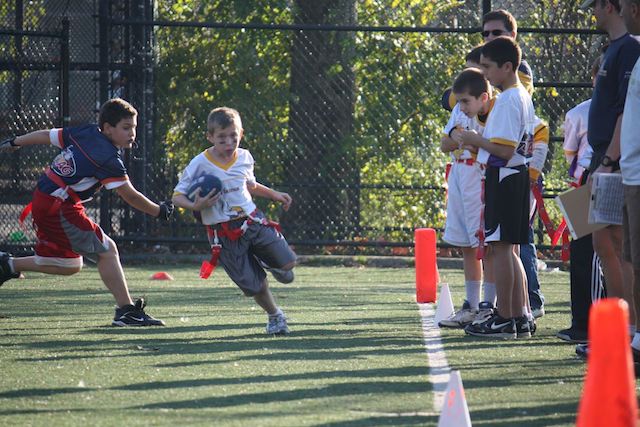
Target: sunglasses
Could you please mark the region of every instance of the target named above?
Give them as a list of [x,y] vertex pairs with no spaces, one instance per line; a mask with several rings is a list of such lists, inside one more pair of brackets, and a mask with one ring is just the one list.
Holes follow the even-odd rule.
[[488,35],[499,36],[500,36],[506,33],[507,32],[502,30],[496,29],[489,31],[482,31],[481,34],[483,38],[486,38],[490,36]]

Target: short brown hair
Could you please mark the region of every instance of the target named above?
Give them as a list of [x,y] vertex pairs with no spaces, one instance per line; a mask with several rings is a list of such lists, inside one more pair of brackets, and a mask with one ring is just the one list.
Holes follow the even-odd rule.
[[507,62],[511,62],[514,73],[518,71],[521,59],[521,51],[517,43],[511,38],[504,36],[500,36],[493,40],[486,43],[482,48],[482,56],[483,56],[495,62],[500,67]]
[[473,62],[479,64],[481,55],[482,47],[484,45],[478,45],[469,52],[468,53],[465,58],[465,61],[468,61]]
[[207,128],[209,133],[213,132],[215,127],[219,127],[223,129],[227,128],[235,123],[242,129],[242,123],[239,112],[233,108],[225,107],[219,107],[215,108],[209,113],[207,121]]
[[120,98],[114,98],[107,101],[101,106],[98,117],[98,122],[100,129],[104,129],[104,124],[107,123],[115,127],[121,120],[129,118],[136,117],[138,113],[136,109],[128,102]]
[[513,32],[517,34],[517,22],[514,16],[509,12],[503,9],[499,9],[494,11],[491,11],[484,15],[482,19],[482,26],[484,27],[485,24],[490,21],[501,21],[504,25],[505,29],[509,32]]
[[476,99],[484,93],[490,93],[491,89],[490,84],[485,77],[481,70],[474,68],[467,68],[458,74],[453,84],[452,90],[454,94],[468,93]]
[[600,0],[601,5],[602,7],[606,6],[606,4],[607,2],[611,4],[615,8],[618,13],[620,13],[621,9],[620,1],[618,0]]

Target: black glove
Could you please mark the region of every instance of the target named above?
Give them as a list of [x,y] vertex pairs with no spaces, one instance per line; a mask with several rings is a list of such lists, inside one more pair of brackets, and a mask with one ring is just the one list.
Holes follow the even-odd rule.
[[16,150],[21,147],[15,144],[15,142],[16,136],[11,137],[4,140],[0,143],[0,151],[11,151]]
[[159,204],[160,211],[159,212],[158,218],[164,221],[168,221],[173,213],[174,211],[174,206],[172,202],[170,201],[164,201]]

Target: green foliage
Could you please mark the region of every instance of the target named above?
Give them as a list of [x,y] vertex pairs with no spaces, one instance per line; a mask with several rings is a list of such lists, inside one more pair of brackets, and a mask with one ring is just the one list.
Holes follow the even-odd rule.
[[[363,230],[360,236],[369,239],[410,240],[398,227],[443,226],[444,200],[442,192],[430,189],[443,186],[447,157],[439,151],[440,134],[449,114],[440,107],[441,94],[462,67],[465,54],[480,41],[478,35],[407,32],[359,32],[341,38],[337,32],[324,38],[314,38],[313,32],[305,32],[304,44],[296,45],[293,31],[161,27],[157,29],[158,60],[156,78],[158,109],[157,135],[168,144],[168,159],[173,168],[180,171],[193,156],[208,146],[204,137],[206,117],[211,108],[225,104],[240,109],[245,129],[244,146],[250,149],[256,159],[256,177],[265,184],[287,189],[287,163],[301,158],[318,170],[316,183],[334,187],[342,194],[345,224]],[[324,78],[330,89],[354,75],[355,103],[350,132],[325,147],[326,139],[309,131],[317,141],[317,148],[294,146],[300,135],[291,135],[291,105],[298,101],[291,89],[292,51],[300,49],[311,58],[322,50],[315,51],[314,40],[338,41],[345,54],[332,64],[318,66],[322,78],[308,76],[316,84]],[[537,81],[585,81],[599,39],[590,35],[524,35],[519,37]],[[158,18],[177,21],[269,23],[292,23],[297,9],[285,0],[259,2],[182,0],[174,2],[158,2]],[[435,26],[458,15],[471,16],[464,4],[455,0],[433,4],[421,1],[368,0],[356,3],[358,24],[377,26]],[[548,0],[523,9],[518,17],[520,27],[588,27],[591,23],[587,15],[575,13],[575,5]],[[552,135],[560,135],[565,111],[590,96],[588,89],[538,88],[534,96],[539,115],[549,122]],[[546,171],[546,187],[563,188],[566,184],[566,167],[560,143],[550,143],[550,170]],[[299,175],[303,183],[313,182],[315,170],[309,176]],[[356,224],[350,222],[349,210],[357,210]],[[333,21],[340,11],[332,10],[324,16]],[[363,185],[362,191],[344,190],[357,185]],[[475,26],[478,22],[460,22],[464,26]],[[270,204],[268,211],[276,213],[276,206]],[[318,193],[316,199],[322,205],[322,195]],[[335,2],[349,8],[349,2]]]

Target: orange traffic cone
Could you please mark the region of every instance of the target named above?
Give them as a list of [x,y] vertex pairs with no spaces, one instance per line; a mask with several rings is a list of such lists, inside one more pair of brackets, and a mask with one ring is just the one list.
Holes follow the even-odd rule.
[[431,303],[436,301],[436,289],[439,278],[436,255],[436,230],[429,228],[415,229],[415,258],[416,280],[416,299],[418,303]]
[[589,329],[589,347],[586,374],[582,397],[578,408],[577,427],[636,427],[638,412],[635,390],[635,382],[632,357],[628,331],[628,306],[625,301],[615,298],[607,298],[594,303],[590,310]]
[[153,274],[150,278],[152,280],[174,280],[174,279],[169,273],[162,271],[164,272],[158,272]]

